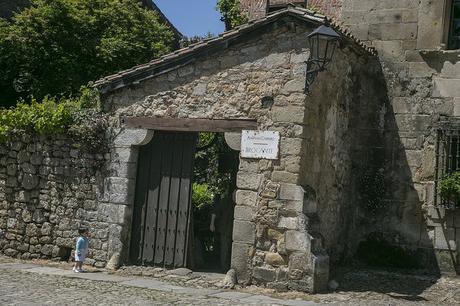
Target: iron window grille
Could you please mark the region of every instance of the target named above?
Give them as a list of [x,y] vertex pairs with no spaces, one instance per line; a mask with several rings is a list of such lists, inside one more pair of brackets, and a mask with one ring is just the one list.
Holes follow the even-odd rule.
[[460,0],[452,0],[452,8],[451,8],[449,32],[448,39],[448,48],[451,49],[460,49]]
[[438,189],[440,180],[447,175],[460,170],[460,118],[443,118],[440,122],[437,132],[436,153],[435,178],[435,204],[443,207],[447,209],[456,209],[460,208],[460,200],[454,203],[450,200],[442,198],[439,194],[439,190]]

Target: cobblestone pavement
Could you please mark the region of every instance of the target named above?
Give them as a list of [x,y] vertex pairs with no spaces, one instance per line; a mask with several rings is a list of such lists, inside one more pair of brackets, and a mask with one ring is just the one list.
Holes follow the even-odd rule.
[[[69,264],[60,264],[43,261],[27,262],[0,257],[0,305],[70,305],[76,303],[82,305],[255,305],[290,305],[294,306],[333,305],[437,305],[460,305],[460,278],[441,278],[419,274],[403,274],[397,272],[348,268],[335,275],[340,287],[336,292],[312,295],[299,292],[278,293],[271,290],[253,286],[230,291],[219,289],[216,282],[217,276],[211,275],[211,280],[208,284],[204,281],[209,275],[205,277],[199,274],[193,276],[167,275],[160,269],[153,273],[153,269],[126,269],[120,273],[111,274],[101,271],[93,273],[76,274],[71,272]],[[153,277],[153,274],[165,274],[161,277]],[[142,270],[146,273],[138,273]]]
[[221,305],[276,305],[313,306],[318,304],[311,302],[297,300],[279,300],[264,296],[248,293],[211,289],[200,289],[181,287],[150,279],[135,277],[131,278],[112,275],[105,273],[85,273],[77,274],[67,270],[30,264],[5,263],[0,265],[0,305],[204,305],[208,306]]

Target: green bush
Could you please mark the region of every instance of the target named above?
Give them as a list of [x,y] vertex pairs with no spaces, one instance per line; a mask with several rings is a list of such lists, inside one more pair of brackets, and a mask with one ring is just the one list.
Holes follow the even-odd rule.
[[192,188],[192,202],[195,207],[199,210],[211,206],[214,198],[214,193],[211,188],[207,183],[193,183]]
[[0,143],[5,143],[13,140],[25,134],[30,135],[54,135],[63,134],[73,138],[83,146],[93,151],[101,150],[105,142],[105,131],[108,125],[106,116],[98,111],[99,97],[97,90],[90,87],[82,87],[80,97],[68,99],[59,99],[50,97],[46,97],[40,102],[33,98],[30,104],[20,101],[17,106],[7,109],[0,109]]
[[460,199],[460,171],[456,171],[443,177],[439,182],[439,192],[441,196],[444,200],[452,201],[456,204]]

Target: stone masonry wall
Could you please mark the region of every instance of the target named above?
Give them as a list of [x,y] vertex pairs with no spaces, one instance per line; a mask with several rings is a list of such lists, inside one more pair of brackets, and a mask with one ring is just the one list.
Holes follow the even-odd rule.
[[[341,135],[335,125],[341,115],[349,116],[349,112],[337,113],[323,126],[308,125],[306,120],[315,120],[305,105],[316,104],[310,108],[323,108],[322,104],[330,105],[324,99],[332,99],[335,108],[348,107],[363,88],[354,86],[362,80],[352,77],[360,64],[363,68],[369,63],[355,55],[347,48],[338,51],[336,67],[328,76],[335,75],[334,81],[344,84],[340,92],[329,87],[327,96],[319,96],[320,90],[316,90],[310,97],[304,94],[305,62],[309,55],[305,35],[313,29],[286,18],[243,38],[224,51],[204,58],[197,58],[194,62],[159,76],[108,94],[104,98],[106,108],[112,115],[114,125],[121,116],[140,116],[182,118],[243,119],[256,119],[259,129],[279,131],[281,136],[279,160],[241,159],[237,179],[237,187],[232,254],[232,267],[236,269],[239,281],[258,283],[277,288],[289,288],[307,291],[320,291],[326,288],[329,274],[329,259],[321,240],[316,239],[311,227],[308,212],[310,192],[304,184],[308,175],[302,165],[309,159],[315,159],[315,169],[321,166],[321,156],[309,156],[305,148],[322,147],[333,144],[332,139]],[[321,216],[326,220],[339,220],[346,211],[336,208],[341,202],[334,199],[313,217]],[[342,181],[345,168],[335,176],[326,177],[321,183],[330,186]],[[340,235],[332,234],[326,236],[328,249],[333,251]],[[336,159],[352,154],[349,146],[334,150]],[[358,90],[348,94],[344,105],[338,102],[342,100],[340,95],[347,91],[348,85]],[[273,97],[273,107],[263,108],[261,100],[265,97]],[[328,132],[309,130],[308,127],[326,129],[330,128]],[[324,187],[319,193],[324,197],[328,187]],[[328,82],[327,78],[319,78],[318,83]],[[348,82],[341,80],[347,76],[354,79]],[[321,229],[326,229],[328,225],[324,223]]]
[[435,257],[434,268],[447,272],[455,272],[455,263],[460,263],[457,248],[460,242],[460,212],[444,210],[435,206],[434,197],[436,127],[440,116],[460,116],[460,50],[445,51],[446,30],[445,25],[450,23],[446,18],[450,1],[408,0],[343,0],[341,20],[360,39],[377,48],[384,73],[389,98],[389,102],[385,118],[385,161],[386,209],[380,213],[379,219],[372,223],[365,223],[355,232],[363,238],[372,231],[383,233],[391,243],[412,250],[418,250],[419,256],[424,258],[424,264],[427,268]]
[[91,234],[90,248],[93,254],[93,262],[98,266],[104,266],[107,260],[107,255],[110,225],[108,216],[109,212],[107,205],[97,202],[104,190],[103,181],[105,165],[110,155],[98,154],[88,154],[78,148],[71,139],[57,136],[52,138],[23,136],[23,138],[0,146],[0,252],[6,255],[25,259],[42,258],[68,259],[78,236],[77,230],[81,226],[89,227]]

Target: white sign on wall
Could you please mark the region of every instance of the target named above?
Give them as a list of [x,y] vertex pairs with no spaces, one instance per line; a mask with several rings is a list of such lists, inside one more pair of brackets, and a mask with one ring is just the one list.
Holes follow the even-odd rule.
[[279,132],[268,131],[243,130],[241,137],[241,157],[246,158],[276,159],[278,159],[279,146],[279,142],[280,138]]

